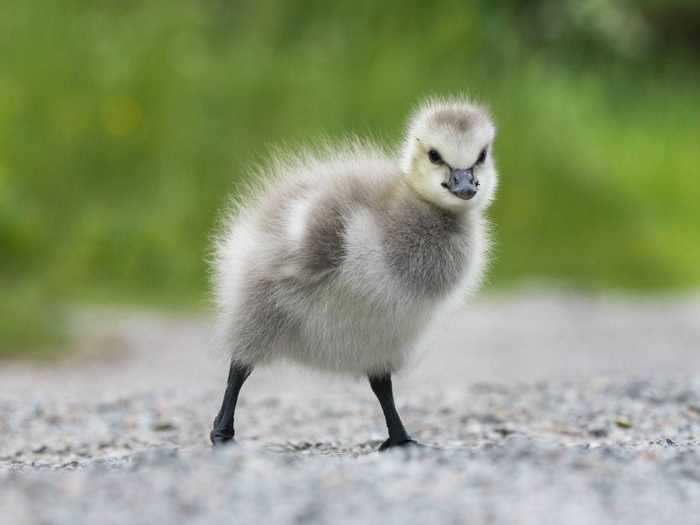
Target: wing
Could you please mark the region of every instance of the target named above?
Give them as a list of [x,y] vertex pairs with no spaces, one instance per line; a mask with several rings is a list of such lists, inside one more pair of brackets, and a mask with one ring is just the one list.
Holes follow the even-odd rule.
[[282,223],[285,249],[279,262],[279,278],[292,278],[307,282],[318,282],[333,273],[341,264],[346,254],[345,234],[348,214],[347,206],[340,203],[337,197],[318,197],[314,198],[305,197],[291,204]]

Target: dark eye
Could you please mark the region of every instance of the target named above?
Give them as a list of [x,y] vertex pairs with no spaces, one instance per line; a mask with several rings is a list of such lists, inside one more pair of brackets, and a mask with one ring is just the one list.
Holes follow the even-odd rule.
[[483,164],[486,159],[487,153],[487,148],[484,148],[480,153],[477,159],[476,164],[478,165]]
[[430,149],[428,153],[428,156],[430,160],[433,164],[437,164],[439,165],[444,163],[444,162],[441,156],[438,151],[434,149]]

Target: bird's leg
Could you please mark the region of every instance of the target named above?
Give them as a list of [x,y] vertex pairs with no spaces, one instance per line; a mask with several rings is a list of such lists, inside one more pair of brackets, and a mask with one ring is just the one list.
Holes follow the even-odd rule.
[[220,445],[232,440],[234,436],[234,417],[235,409],[240,389],[245,381],[252,372],[252,368],[231,362],[227,383],[227,387],[224,396],[221,408],[213,423],[213,428],[210,434],[211,443],[215,446]]
[[389,438],[378,448],[382,451],[392,447],[418,444],[408,435],[395,406],[392,385],[391,374],[387,372],[381,375],[369,375],[369,383],[380,404],[384,414],[389,434]]

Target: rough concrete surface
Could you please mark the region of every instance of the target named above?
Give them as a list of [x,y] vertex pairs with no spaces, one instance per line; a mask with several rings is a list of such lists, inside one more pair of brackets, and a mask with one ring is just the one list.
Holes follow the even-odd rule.
[[286,365],[255,371],[242,391],[237,418],[238,445],[212,452],[207,441],[209,426],[218,408],[226,374],[225,359],[211,350],[208,317],[103,311],[77,317],[82,352],[60,364],[0,364],[0,524],[311,523],[628,524],[700,524],[700,298],[656,298],[594,297],[527,291],[518,294],[486,297],[441,322],[422,342],[420,358],[395,383],[395,392],[404,421],[414,437],[430,446],[380,454],[374,451],[386,434],[380,410],[365,381],[327,376]]

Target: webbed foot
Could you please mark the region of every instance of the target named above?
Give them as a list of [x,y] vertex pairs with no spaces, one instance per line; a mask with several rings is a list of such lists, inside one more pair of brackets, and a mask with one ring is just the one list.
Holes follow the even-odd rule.
[[210,433],[210,440],[213,446],[217,447],[228,444],[235,444],[234,433],[223,429],[219,429],[215,427]]
[[388,439],[383,442],[378,449],[378,451],[382,452],[392,448],[399,447],[412,447],[420,448],[426,446],[422,444],[409,437],[407,439],[400,441],[392,441],[391,438]]

